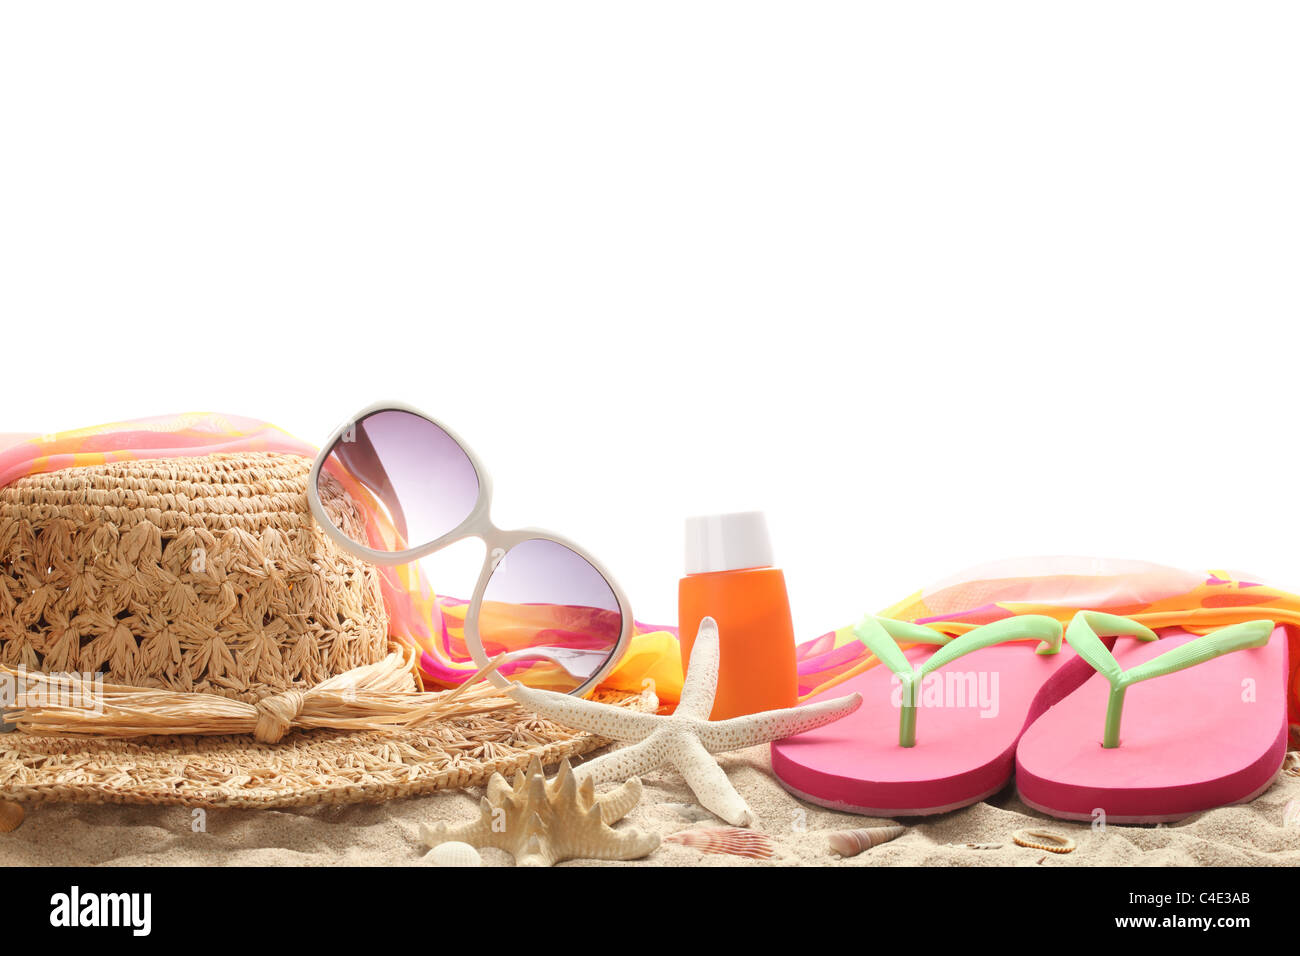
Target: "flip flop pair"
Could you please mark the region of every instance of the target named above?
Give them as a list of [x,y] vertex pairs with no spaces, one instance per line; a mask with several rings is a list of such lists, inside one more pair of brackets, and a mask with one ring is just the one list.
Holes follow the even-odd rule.
[[1287,643],[1283,630],[1267,620],[1237,624],[1200,637],[1176,628],[1157,634],[1133,620],[1094,611],[1080,611],[1065,632],[1054,618],[1028,614],[977,627],[954,639],[935,628],[868,616],[854,631],[882,663],[845,683],[864,698],[860,710],[832,725],[772,744],[772,767],[784,786],[797,796],[827,807],[878,816],[926,815],[954,810],[994,795],[1015,775],[1022,799],[1037,810],[1065,819],[1104,819],[1116,823],[1172,821],[1202,810],[1249,800],[1269,787],[1285,756]]

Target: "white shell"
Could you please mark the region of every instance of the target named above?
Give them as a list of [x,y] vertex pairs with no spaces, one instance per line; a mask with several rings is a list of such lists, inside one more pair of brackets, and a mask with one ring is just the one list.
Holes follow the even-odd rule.
[[449,841],[438,845],[431,850],[427,857],[430,864],[441,867],[482,867],[482,859],[477,849],[467,843],[456,841]]

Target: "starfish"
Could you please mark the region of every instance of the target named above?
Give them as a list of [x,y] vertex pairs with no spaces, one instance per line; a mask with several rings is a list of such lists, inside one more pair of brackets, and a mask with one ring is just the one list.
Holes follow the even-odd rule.
[[579,779],[599,783],[621,782],[669,764],[680,772],[701,805],[734,826],[749,826],[757,819],[712,755],[765,743],[821,727],[854,712],[862,702],[858,694],[802,706],[773,710],[716,721],[709,719],[716,691],[720,651],[716,621],[707,617],[702,621],[689,661],[680,702],[671,716],[640,712],[515,683],[506,693],[527,709],[572,728],[631,744],[585,763],[573,771]]

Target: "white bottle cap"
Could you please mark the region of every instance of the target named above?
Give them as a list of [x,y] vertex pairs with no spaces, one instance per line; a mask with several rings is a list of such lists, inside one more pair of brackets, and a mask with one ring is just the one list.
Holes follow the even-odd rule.
[[686,519],[685,569],[687,574],[708,573],[753,568],[769,567],[773,565],[773,551],[764,514],[758,511],[691,517]]

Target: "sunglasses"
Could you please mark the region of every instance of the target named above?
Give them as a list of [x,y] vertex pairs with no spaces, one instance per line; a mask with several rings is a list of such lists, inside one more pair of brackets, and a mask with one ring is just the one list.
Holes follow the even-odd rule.
[[380,565],[404,565],[468,538],[479,538],[486,546],[484,562],[464,619],[464,650],[480,669],[497,662],[489,678],[503,689],[513,681],[582,696],[610,673],[632,639],[633,619],[626,596],[597,560],[575,544],[543,530],[501,530],[490,521],[491,481],[479,458],[448,428],[416,409],[387,401],[363,409],[334,432],[314,462],[308,485],[309,507],[323,531],[348,552]]

